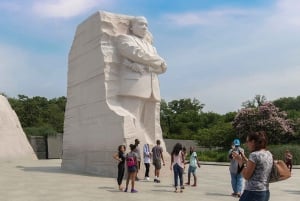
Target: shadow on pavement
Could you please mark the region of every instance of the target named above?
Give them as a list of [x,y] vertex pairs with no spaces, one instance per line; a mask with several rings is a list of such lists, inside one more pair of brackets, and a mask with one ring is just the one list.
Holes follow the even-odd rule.
[[286,190],[284,191],[292,194],[300,194],[300,191],[292,190]]
[[211,196],[231,196],[231,195],[220,193],[206,193],[206,195]]
[[60,168],[62,167],[58,166],[39,166],[33,167],[35,166],[30,167],[22,166],[16,166],[16,168],[18,168],[26,172],[36,172],[53,173],[68,174],[84,176],[94,176],[96,175],[85,173],[73,171],[66,171]]

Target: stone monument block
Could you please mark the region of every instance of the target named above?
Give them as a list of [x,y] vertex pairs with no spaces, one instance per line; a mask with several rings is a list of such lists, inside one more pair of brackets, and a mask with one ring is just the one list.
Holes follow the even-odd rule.
[[11,107],[6,97],[0,95],[0,161],[9,161],[22,159],[36,160],[37,158],[30,144],[29,143],[18,118],[15,112]]
[[91,173],[103,176],[115,177],[117,172],[116,162],[112,158],[113,154],[117,152],[117,147],[123,143],[129,152],[129,144],[133,144],[136,138],[140,140],[140,150],[146,142],[153,146],[157,138],[161,140],[163,149],[166,150],[160,125],[160,100],[159,87],[157,75],[166,71],[166,65],[163,59],[157,54],[156,50],[152,45],[152,35],[145,27],[143,40],[131,33],[130,24],[133,16],[122,15],[99,11],[78,25],[69,55],[68,64],[68,78],[67,101],[64,124],[62,169]]

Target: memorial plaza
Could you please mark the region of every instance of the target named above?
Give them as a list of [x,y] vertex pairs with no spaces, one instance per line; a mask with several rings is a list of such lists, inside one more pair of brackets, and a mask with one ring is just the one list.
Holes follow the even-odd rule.
[[[78,173],[74,173],[63,171],[60,166],[61,160],[57,159],[53,160],[16,161],[10,162],[0,162],[0,169],[1,173],[0,182],[0,201],[103,201],[139,201],[153,200],[158,201],[194,200],[213,201],[233,201],[238,199],[231,196],[232,192],[230,182],[230,177],[227,164],[205,163],[202,162],[201,168],[197,169],[198,183],[197,187],[186,186],[183,193],[174,193],[173,182],[173,174],[167,177],[161,177],[161,183],[154,183],[153,180],[147,181],[141,180],[136,182],[136,188],[139,193],[122,192],[118,190],[116,179]],[[300,170],[296,166],[292,173],[292,177],[288,180],[270,184],[270,188],[271,196],[270,201],[295,201],[300,198]],[[184,180],[186,181],[188,175],[184,173]],[[150,171],[154,170],[152,165]],[[169,169],[166,165],[164,168]],[[125,186],[125,179],[123,183]]]

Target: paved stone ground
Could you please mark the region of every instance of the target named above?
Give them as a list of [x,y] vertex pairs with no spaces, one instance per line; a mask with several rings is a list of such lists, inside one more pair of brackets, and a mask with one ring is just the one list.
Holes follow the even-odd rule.
[[[77,174],[65,172],[60,169],[61,160],[38,160],[36,161],[28,161],[0,162],[0,201],[102,201],[108,201],[112,200],[117,201],[135,201],[139,200],[172,201],[192,200],[215,201],[233,201],[238,199],[230,196],[231,192],[230,181],[228,166],[212,165],[202,165],[197,173],[198,177],[198,187],[193,187],[187,186],[183,193],[174,193],[172,185],[173,181],[172,177],[161,178],[162,182],[159,184],[142,180],[136,183],[136,188],[139,192],[135,194],[120,192],[117,187],[116,179],[112,178],[107,178],[81,174]],[[271,192],[271,201],[294,201],[300,198],[300,169],[294,169],[291,178],[285,181],[271,184],[270,190]],[[183,177],[186,181],[187,174]],[[154,168],[151,166],[151,172]]]

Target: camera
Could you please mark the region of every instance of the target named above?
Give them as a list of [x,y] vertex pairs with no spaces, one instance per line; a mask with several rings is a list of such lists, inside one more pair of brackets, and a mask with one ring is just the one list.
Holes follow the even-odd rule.
[[236,147],[232,150],[238,153],[239,154],[241,154],[238,146],[234,146]]
[[229,156],[231,160],[233,158],[232,153],[233,152],[237,152],[240,156],[241,154],[241,153],[238,146],[235,146],[232,150],[230,156]]

